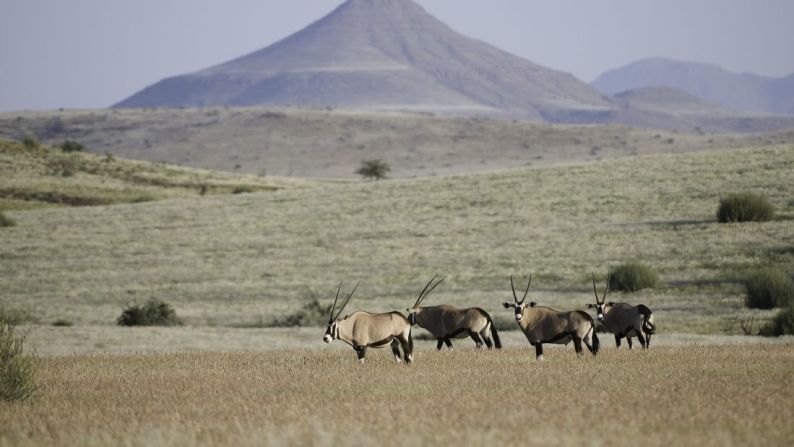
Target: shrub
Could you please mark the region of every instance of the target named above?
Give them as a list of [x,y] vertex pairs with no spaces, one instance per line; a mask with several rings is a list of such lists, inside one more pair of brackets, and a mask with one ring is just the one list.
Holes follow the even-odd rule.
[[369,160],[362,161],[361,166],[354,172],[365,178],[369,178],[377,180],[384,179],[386,178],[391,169],[387,162],[377,159]]
[[117,319],[117,324],[124,326],[170,326],[181,325],[182,321],[178,318],[175,311],[171,305],[162,301],[155,299],[151,299],[142,306],[136,304],[132,304],[127,307]]
[[28,135],[22,139],[22,143],[25,147],[26,149],[30,150],[37,149],[40,145],[40,143],[36,137],[31,135]]
[[658,277],[650,268],[642,264],[635,262],[629,262],[612,269],[608,287],[612,290],[617,290],[629,292],[637,291],[646,288],[652,288],[656,286],[658,282]]
[[16,225],[16,222],[12,219],[6,216],[4,213],[0,212],[0,227],[11,227]]
[[36,389],[35,384],[36,366],[33,356],[23,354],[25,335],[15,335],[15,324],[0,315],[0,400],[5,401],[22,400],[31,397]]
[[63,319],[58,319],[52,322],[52,326],[59,327],[68,327],[73,326],[73,322],[69,320]]
[[758,269],[749,273],[745,276],[744,281],[747,290],[746,301],[746,305],[751,308],[766,309],[771,309],[775,307],[786,307],[794,305],[794,283],[790,277],[780,269],[769,267]]
[[773,320],[767,325],[761,328],[759,335],[768,336],[794,335],[794,307],[787,307],[777,314]]
[[71,140],[66,140],[59,146],[63,152],[82,152],[86,149],[81,143]]
[[717,213],[717,220],[722,223],[733,222],[746,222],[753,221],[762,222],[771,220],[774,216],[774,209],[764,196],[746,192],[744,193],[732,194],[720,199],[720,203]]
[[331,309],[330,305],[324,306],[315,298],[305,303],[301,309],[284,317],[273,319],[270,326],[275,327],[284,327],[325,326]]
[[232,193],[235,194],[251,193],[254,190],[250,187],[246,186],[238,186],[233,189]]

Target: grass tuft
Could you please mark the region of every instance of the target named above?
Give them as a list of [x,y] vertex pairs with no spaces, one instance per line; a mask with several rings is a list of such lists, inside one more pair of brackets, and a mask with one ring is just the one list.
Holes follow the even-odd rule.
[[637,262],[629,262],[612,269],[609,284],[609,289],[628,292],[632,292],[648,288],[654,288],[658,283],[658,277],[650,268]]
[[143,305],[132,304],[127,307],[117,319],[117,324],[123,326],[175,326],[183,324],[181,320],[177,317],[176,312],[171,305],[162,301],[155,299],[151,299]]
[[15,323],[11,320],[5,318],[5,314],[0,314],[0,401],[9,401],[23,400],[32,396],[36,389],[35,383],[36,365],[32,356],[24,354],[24,346],[25,336],[15,334]]
[[772,220],[774,217],[774,209],[766,197],[752,193],[746,192],[744,193],[732,194],[720,199],[720,203],[717,213],[717,220],[722,223],[737,222],[763,222]]
[[752,271],[745,276],[744,281],[747,291],[746,300],[745,300],[747,307],[759,309],[771,309],[777,307],[786,307],[794,305],[794,283],[789,275],[777,268],[771,267],[764,267]]
[[0,212],[0,227],[12,227],[16,225],[16,222],[12,219],[6,216],[4,213]]

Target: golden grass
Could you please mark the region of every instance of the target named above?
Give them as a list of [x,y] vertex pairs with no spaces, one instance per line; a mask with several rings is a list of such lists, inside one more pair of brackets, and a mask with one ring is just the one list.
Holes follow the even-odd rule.
[[790,385],[794,363],[794,345],[726,347],[663,347],[644,352],[606,349],[596,357],[576,358],[571,349],[550,349],[544,363],[535,363],[530,349],[507,349],[499,353],[468,350],[449,352],[418,351],[413,366],[396,365],[386,350],[371,353],[364,365],[358,364],[352,351],[328,350],[295,350],[260,353],[165,354],[141,356],[68,356],[40,360],[41,393],[29,403],[0,404],[0,445],[338,445],[636,445],[655,446],[686,445],[721,446],[732,445],[785,446],[794,441],[794,390]]

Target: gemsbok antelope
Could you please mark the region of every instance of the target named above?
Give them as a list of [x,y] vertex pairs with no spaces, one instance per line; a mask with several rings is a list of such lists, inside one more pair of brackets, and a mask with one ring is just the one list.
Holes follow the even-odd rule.
[[338,339],[352,346],[356,352],[359,360],[363,364],[367,348],[383,348],[390,344],[394,356],[398,363],[402,361],[398,347],[402,346],[404,361],[409,364],[412,360],[413,342],[411,336],[411,325],[405,317],[399,312],[393,312],[374,314],[363,311],[357,311],[340,318],[342,312],[350,300],[357,288],[358,284],[353,288],[334,317],[334,313],[342,284],[340,283],[329,317],[329,322],[323,340],[327,343]]
[[543,350],[542,345],[547,343],[567,345],[572,339],[577,354],[582,355],[582,342],[584,342],[590,352],[595,356],[599,349],[599,340],[596,333],[594,320],[585,311],[568,311],[560,312],[547,307],[537,306],[535,302],[524,303],[531,284],[532,275],[530,274],[528,285],[521,300],[517,298],[511,275],[510,279],[514,302],[506,302],[502,304],[506,309],[513,308],[517,322],[531,345],[535,347],[537,361],[543,361]]
[[595,304],[589,303],[587,307],[596,309],[597,319],[606,327],[608,331],[614,334],[617,348],[621,347],[621,339],[626,337],[630,350],[632,346],[632,337],[636,336],[645,350],[649,347],[651,337],[657,329],[653,323],[654,318],[650,309],[642,304],[635,306],[625,303],[605,302],[610,278],[608,273],[607,282],[600,301],[596,286],[595,276],[593,273],[593,285],[596,302]]
[[[447,277],[443,277],[433,284],[438,275],[436,275],[427,284],[420,294],[412,308],[407,309],[409,321],[411,325],[417,324],[431,333],[437,340],[437,349],[441,350],[444,343],[449,349],[453,349],[451,338],[468,335],[474,340],[478,349],[484,344],[490,349],[494,346],[500,350],[502,346],[497,331],[490,316],[483,310],[479,308],[468,308],[462,309],[447,305],[420,307],[421,302]],[[493,335],[493,343],[490,336]]]

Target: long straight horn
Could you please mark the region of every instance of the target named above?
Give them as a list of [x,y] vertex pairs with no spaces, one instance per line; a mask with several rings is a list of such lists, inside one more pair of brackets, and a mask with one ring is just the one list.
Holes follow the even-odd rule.
[[512,293],[513,293],[515,303],[518,304],[520,304],[519,303],[515,290],[513,280],[513,278],[511,274],[510,280]]
[[427,290],[433,282],[437,277],[439,275],[435,275],[426,285],[420,293],[413,307],[417,307],[421,301],[425,294]]
[[338,312],[335,317],[334,320],[338,319],[341,314],[342,313],[360,284],[360,282],[359,281],[356,285],[348,295],[343,303],[340,307]]
[[529,278],[528,284],[526,288],[523,296],[520,302],[521,303],[523,303],[527,296],[528,292],[530,288],[532,277],[532,273],[530,273]]
[[609,288],[610,278],[610,273],[608,269],[608,273],[606,282],[603,294],[602,301],[600,302],[604,303],[606,298],[607,293]]
[[334,320],[333,316],[341,289],[342,285],[342,281],[340,281],[340,282],[333,305],[330,311],[329,318],[329,323],[333,322]]
[[440,279],[428,290],[423,294],[417,303],[414,307],[415,307],[423,301],[438,285],[446,279],[446,275]]
[[599,304],[600,304],[599,297],[597,290],[595,277],[594,272],[592,275],[593,281],[594,295],[595,293],[596,303]]

